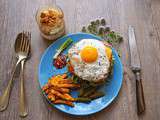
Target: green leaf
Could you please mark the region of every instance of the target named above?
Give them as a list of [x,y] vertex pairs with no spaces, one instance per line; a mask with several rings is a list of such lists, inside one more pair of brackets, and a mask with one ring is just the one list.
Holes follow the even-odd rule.
[[99,25],[100,24],[100,20],[98,19],[95,21],[96,25]]
[[102,27],[99,28],[99,33],[100,35],[104,35],[104,33],[105,29]]
[[78,77],[74,75],[73,78],[73,83],[76,83],[74,84],[78,83]]
[[101,20],[101,25],[104,26],[106,25],[106,22],[104,18],[102,19]]
[[96,24],[96,22],[95,21],[91,21],[91,25],[95,26]]
[[106,27],[105,29],[105,33],[110,31],[110,27]]
[[87,31],[85,26],[83,26],[82,31],[83,32],[85,32],[86,34]]

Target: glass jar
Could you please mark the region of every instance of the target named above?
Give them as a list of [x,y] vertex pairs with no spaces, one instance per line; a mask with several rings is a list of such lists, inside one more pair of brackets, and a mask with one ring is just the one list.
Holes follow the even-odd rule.
[[63,12],[60,7],[53,5],[55,6],[51,6],[43,7],[39,9],[38,10],[36,16],[36,20],[40,30],[42,36],[46,39],[51,40],[55,40],[60,37],[64,35],[65,33],[65,27],[64,16]]

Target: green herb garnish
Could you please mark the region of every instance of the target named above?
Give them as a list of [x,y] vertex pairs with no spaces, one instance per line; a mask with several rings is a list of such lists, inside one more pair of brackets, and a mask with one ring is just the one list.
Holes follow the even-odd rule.
[[104,26],[106,25],[106,22],[104,18],[102,19],[101,20],[101,25]]
[[96,92],[90,96],[88,97],[93,100],[94,99],[101,97],[102,97],[106,94],[104,92],[98,91]]
[[85,25],[82,29],[82,32],[86,32],[87,31]]
[[68,38],[60,47],[57,51],[53,58],[56,59],[58,55],[70,45],[73,41],[71,38]]
[[106,41],[119,51],[118,48],[119,50],[119,46],[120,44],[123,40],[123,38],[117,33],[113,31],[111,31],[110,26],[109,28],[106,24],[106,20],[103,18],[101,19],[96,19],[95,21],[91,21],[89,25],[88,24],[86,28],[85,25],[82,29],[82,32],[94,34],[94,35],[99,36],[104,40]]
[[98,19],[95,21],[97,26],[98,25],[100,24],[100,20]]
[[90,98],[78,97],[79,98],[75,98],[76,102],[91,102],[91,99]]
[[78,83],[78,77],[74,75],[73,78],[73,83],[76,83],[74,84]]

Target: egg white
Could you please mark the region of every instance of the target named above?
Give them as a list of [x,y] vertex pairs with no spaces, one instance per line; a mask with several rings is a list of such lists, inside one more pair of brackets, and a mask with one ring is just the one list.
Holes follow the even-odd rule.
[[[92,81],[95,82],[103,79],[107,77],[108,75],[109,68],[110,64],[110,62],[106,54],[106,46],[102,43],[104,42],[94,39],[82,39],[71,47],[68,52],[68,56],[71,64],[74,69],[74,72],[76,75],[84,80]],[[98,53],[98,57],[97,60],[91,63],[87,63],[82,60],[80,53],[81,50],[87,46],[92,46],[96,48]],[[76,60],[74,59],[75,57],[76,59]]]

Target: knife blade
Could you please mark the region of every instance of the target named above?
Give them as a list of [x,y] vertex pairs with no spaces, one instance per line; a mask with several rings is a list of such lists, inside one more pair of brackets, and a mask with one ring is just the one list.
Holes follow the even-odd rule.
[[134,28],[131,26],[129,26],[129,32],[128,30],[129,34],[129,41],[130,55],[130,64],[131,68],[133,71],[137,71],[141,70],[140,62],[137,46],[135,36]]
[[139,56],[137,47],[135,35],[134,28],[131,26],[129,26],[128,30],[129,40],[130,56],[130,66],[135,75],[136,79],[136,91],[137,107],[137,112],[139,116],[141,114],[144,113],[145,109],[145,103],[143,89],[141,77],[141,68]]

